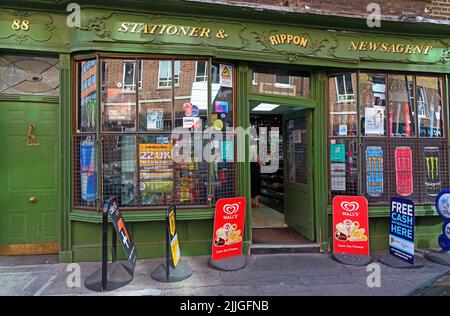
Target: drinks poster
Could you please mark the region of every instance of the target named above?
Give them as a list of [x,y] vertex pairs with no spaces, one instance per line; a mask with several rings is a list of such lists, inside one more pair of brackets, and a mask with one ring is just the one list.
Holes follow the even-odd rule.
[[369,231],[368,208],[368,204],[367,199],[363,196],[335,196],[333,199],[333,251],[335,254],[340,253],[344,254],[365,255],[369,255]]
[[396,191],[398,195],[406,197],[412,195],[414,190],[413,185],[413,162],[412,151],[410,147],[397,147],[395,150],[395,163],[396,185]]
[[212,260],[214,261],[241,255],[242,253],[243,236],[244,230],[244,224],[246,209],[246,199],[242,197],[237,197],[235,198],[223,198],[218,200],[216,204],[212,250]]

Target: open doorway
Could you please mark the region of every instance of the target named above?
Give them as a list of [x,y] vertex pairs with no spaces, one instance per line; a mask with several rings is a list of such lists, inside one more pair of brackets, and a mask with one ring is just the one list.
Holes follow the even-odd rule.
[[[310,140],[311,128],[311,110],[296,106],[290,106],[279,104],[250,101],[250,124],[258,131],[258,127],[265,127],[269,130],[274,127],[278,127],[280,135],[279,140],[279,159],[278,168],[275,172],[265,173],[261,170],[262,158],[258,157],[259,162],[251,162],[252,216],[252,245],[295,245],[308,244],[314,241],[314,219],[312,189],[312,161],[312,144]],[[269,136],[269,149],[271,140]]]

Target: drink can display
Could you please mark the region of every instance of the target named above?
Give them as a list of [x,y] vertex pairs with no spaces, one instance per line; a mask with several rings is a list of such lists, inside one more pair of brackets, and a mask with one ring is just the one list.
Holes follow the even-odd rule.
[[424,167],[425,175],[424,173],[425,184],[425,188],[426,194],[432,196],[436,196],[439,192],[441,188],[440,174],[439,169],[439,147],[424,147]]
[[97,180],[95,160],[95,145],[93,141],[89,139],[87,139],[80,144],[80,153],[81,191],[81,196],[83,200],[88,201],[92,201],[96,200],[97,196]]
[[396,191],[398,195],[403,196],[410,196],[413,192],[413,184],[412,155],[412,151],[410,147],[397,147],[395,150],[395,162],[396,184]]
[[371,146],[366,148],[366,178],[367,194],[371,196],[376,197],[383,195],[383,152],[382,147],[378,146]]

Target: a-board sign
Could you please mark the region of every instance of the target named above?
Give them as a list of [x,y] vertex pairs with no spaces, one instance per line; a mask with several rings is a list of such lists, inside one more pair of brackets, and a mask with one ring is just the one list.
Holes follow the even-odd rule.
[[170,251],[171,263],[174,268],[176,268],[178,264],[180,257],[180,250],[177,232],[176,229],[176,209],[173,205],[167,209],[166,214],[167,228],[168,240]]
[[333,199],[333,253],[338,254],[369,255],[369,233],[368,210],[368,204],[367,199],[363,196],[335,196]]
[[216,206],[214,225],[214,230],[212,244],[212,260],[214,261],[241,255],[242,251],[244,224],[246,209],[246,199],[242,197],[236,197],[234,198],[222,198],[217,201]]
[[441,191],[436,197],[435,203],[436,209],[438,213],[443,221],[442,232],[443,232],[438,238],[438,242],[443,251],[450,251],[450,189],[447,188]]
[[390,225],[389,244],[390,254],[413,265],[414,263],[414,225],[415,221],[414,216],[414,201],[402,198],[394,197],[391,199],[390,218]]
[[126,224],[119,209],[116,198],[114,198],[104,204],[104,207],[107,211],[110,217],[126,256],[129,262],[133,269],[135,268],[137,256],[136,249],[128,229],[127,230]]

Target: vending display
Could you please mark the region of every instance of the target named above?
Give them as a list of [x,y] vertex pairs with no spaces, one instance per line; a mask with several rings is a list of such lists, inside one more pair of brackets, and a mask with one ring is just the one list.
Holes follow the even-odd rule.
[[441,185],[439,167],[439,147],[424,147],[424,168],[425,190],[427,195],[432,196],[436,196],[441,189]]
[[395,163],[396,185],[396,191],[398,195],[403,196],[410,196],[413,192],[413,172],[412,151],[410,147],[397,147],[395,150]]
[[378,146],[371,146],[366,148],[366,178],[367,194],[373,197],[377,197],[383,195],[383,151],[382,147]]
[[96,200],[97,196],[97,178],[95,158],[95,143],[89,138],[80,143],[80,162],[81,184],[81,196],[83,200],[88,201],[92,201]]

